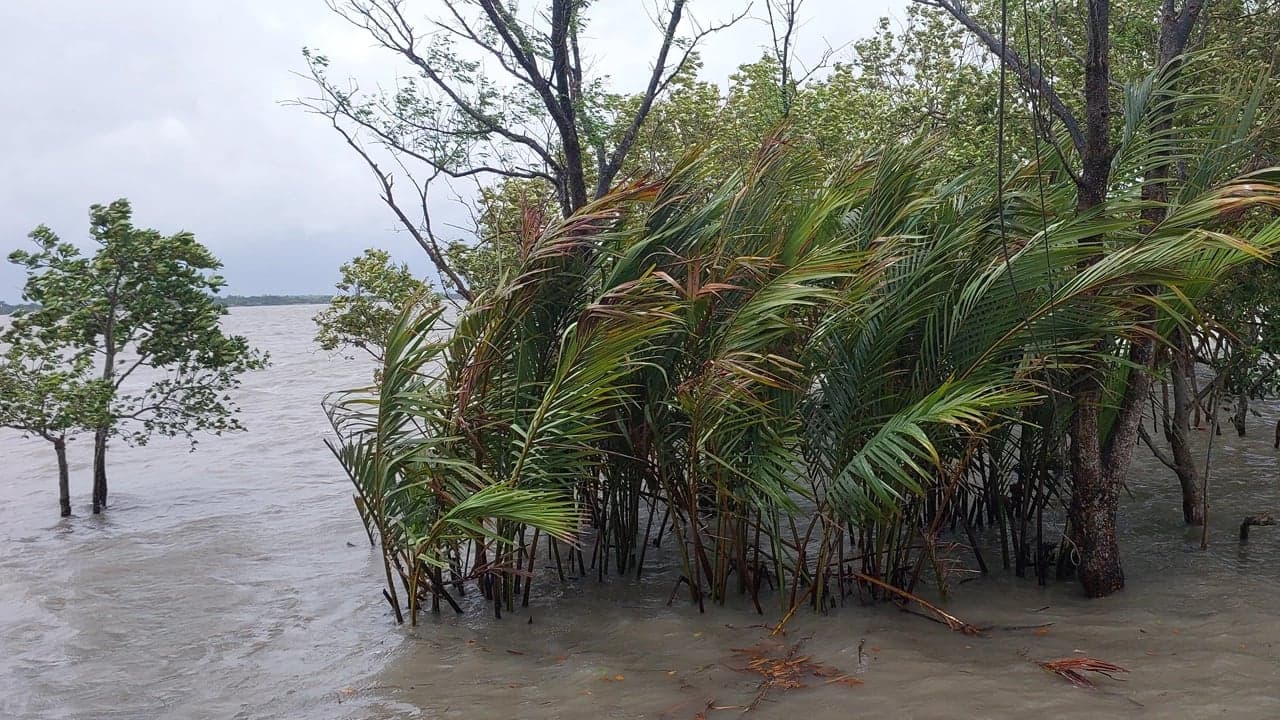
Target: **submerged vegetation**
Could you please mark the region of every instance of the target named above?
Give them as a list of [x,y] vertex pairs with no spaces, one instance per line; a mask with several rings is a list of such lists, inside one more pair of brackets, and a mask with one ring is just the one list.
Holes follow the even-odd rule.
[[[743,592],[761,609],[769,586],[780,608],[829,607],[854,594],[879,595],[884,583],[910,592],[925,577],[944,586],[955,555],[943,533],[997,525],[1007,561],[1048,572],[1047,523],[1068,514],[1072,482],[1061,448],[1074,400],[1069,388],[1097,373],[1111,389],[1134,369],[1126,356],[1153,324],[1167,336],[1196,318],[1195,300],[1223,274],[1280,246],[1280,223],[1242,224],[1237,218],[1280,201],[1274,172],[1232,178],[1230,153],[1204,153],[1192,138],[1181,152],[1169,153],[1162,134],[1144,123],[1146,104],[1170,101],[1156,79],[1135,88],[1105,205],[1077,213],[1075,187],[1053,158],[1016,167],[1000,190],[977,173],[950,179],[930,172],[930,143],[889,150],[830,172],[782,136],[768,139],[750,165],[721,182],[706,159],[691,155],[666,178],[624,186],[544,232],[522,238],[517,269],[465,308],[452,329],[441,335],[438,312],[405,311],[389,339],[378,386],[333,396],[326,404],[340,439],[332,446],[358,489],[357,506],[382,545],[393,604],[399,579],[412,618],[424,599],[436,607],[473,578],[498,610],[527,600],[542,536],[555,566],[591,564],[600,573],[641,573],[651,538],[674,536],[690,598],[701,606]],[[1137,180],[1157,162],[1195,166],[1161,204],[1158,224],[1141,222],[1153,203]],[[1207,143],[1240,129],[1238,107],[1202,135]],[[1079,528],[1067,524],[1057,558],[1076,554]],[[1105,411],[1100,422],[1115,427],[1117,414]]]
[[22,296],[33,308],[15,316],[0,337],[6,350],[0,360],[0,425],[50,440],[57,454],[62,516],[71,515],[66,450],[67,437],[81,431],[94,433],[92,511],[99,514],[107,503],[107,449],[112,438],[143,446],[154,436],[186,437],[195,448],[197,433],[219,434],[242,429],[229,391],[238,386],[240,374],[266,366],[267,356],[252,348],[244,337],[224,334],[218,321],[228,311],[213,298],[226,283],[217,273],[222,263],[188,231],[168,235],[133,225],[131,203],[123,199],[89,208],[89,230],[94,252],[87,254],[43,225],[29,233],[34,250],[14,250],[8,258],[27,272]]
[[[783,612],[887,594],[909,599],[924,581],[942,590],[970,547],[979,571],[990,569],[978,537],[998,538],[1002,565],[1022,575],[1077,577],[1090,598],[1117,592],[1125,583],[1116,528],[1121,491],[1143,444],[1177,476],[1186,524],[1205,525],[1208,469],[1191,451],[1191,433],[1233,399],[1233,423],[1244,433],[1251,400],[1275,389],[1278,214],[1276,8],[1266,3],[1134,0],[1063,4],[916,0],[899,32],[887,21],[852,47],[851,62],[807,68],[794,55],[799,2],[767,2],[773,47],[731,76],[727,92],[698,78],[697,42],[734,24],[697,24],[680,0],[667,7],[649,85],[634,96],[611,91],[581,58],[588,4],[554,1],[548,14],[525,17],[493,2],[451,3],[421,31],[396,0],[359,0],[332,8],[411,68],[392,94],[335,81],[327,55],[303,51],[317,95],[297,103],[326,120],[373,171],[384,201],[465,304],[450,328],[434,308],[400,301],[381,359],[380,384],[331,396],[325,405],[339,438],[331,445],[352,479],[371,540],[381,539],[392,606],[449,603],[474,579],[497,611],[527,600],[543,535],[552,568],[641,574],[651,544],[672,537],[690,598],[701,606],[743,592],[762,611],[767,588]],[[483,177],[473,205],[474,244],[438,238],[429,212],[431,182]],[[457,44],[468,44],[497,65],[456,61]],[[392,194],[395,178],[408,179],[410,203]],[[469,499],[506,497],[485,515]]]

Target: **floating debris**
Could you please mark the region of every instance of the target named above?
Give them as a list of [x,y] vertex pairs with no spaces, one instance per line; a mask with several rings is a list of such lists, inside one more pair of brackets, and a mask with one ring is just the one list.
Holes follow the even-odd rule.
[[1059,675],[1065,678],[1077,687],[1093,689],[1096,685],[1083,672],[1091,672],[1104,675],[1112,679],[1117,679],[1111,673],[1128,673],[1127,669],[1111,663],[1088,657],[1074,657],[1048,661],[1038,661],[1037,663],[1042,669]]
[[832,666],[815,661],[811,656],[798,654],[805,640],[802,640],[788,647],[778,643],[765,641],[748,648],[731,648],[732,652],[747,659],[747,665],[736,670],[760,675],[763,679],[753,700],[743,711],[748,712],[755,709],[773,689],[790,690],[810,687],[814,684],[821,685],[838,684],[848,686],[862,685],[862,681]]

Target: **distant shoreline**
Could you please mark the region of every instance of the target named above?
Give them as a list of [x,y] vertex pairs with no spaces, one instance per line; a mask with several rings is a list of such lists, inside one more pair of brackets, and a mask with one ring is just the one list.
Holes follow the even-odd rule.
[[[308,295],[232,295],[215,297],[216,302],[226,307],[243,307],[328,304],[334,297],[330,294],[310,294]],[[30,303],[18,304],[11,304],[0,301],[0,316],[6,316],[20,310],[33,310],[38,306]]]
[[[302,305],[327,305],[332,301],[334,296],[330,294],[308,294],[306,295],[232,295],[214,297],[215,301],[225,307],[248,307]],[[36,304],[30,303],[10,304],[0,300],[0,317],[10,315],[17,311],[33,310],[37,308]],[[458,299],[455,295],[447,295],[451,298]]]
[[215,297],[215,302],[226,307],[244,307],[290,305],[305,305],[328,304],[333,298],[333,294],[311,294],[309,295],[254,295],[250,296],[232,295]]

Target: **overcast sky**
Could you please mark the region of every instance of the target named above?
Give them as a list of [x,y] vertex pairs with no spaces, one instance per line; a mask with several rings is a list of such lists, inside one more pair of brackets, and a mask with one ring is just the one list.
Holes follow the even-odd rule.
[[[133,202],[135,224],[167,232],[190,229],[223,260],[230,293],[327,293],[337,278],[337,265],[367,246],[384,247],[425,273],[429,268],[380,202],[369,172],[324,122],[279,102],[306,94],[306,84],[291,73],[302,68],[300,50],[304,45],[324,51],[333,61],[334,73],[390,82],[400,67],[362,33],[331,14],[322,0],[42,0],[38,2],[0,1],[0,67],[4,68],[5,111],[0,122],[0,258],[26,242],[27,232],[44,222],[67,240],[81,242],[87,235],[87,206],[126,196]],[[645,17],[652,0],[600,0],[592,5],[588,53],[618,89],[635,90],[642,86],[658,35]],[[907,0],[808,0],[801,37],[802,55],[812,56],[828,43],[838,47],[871,33],[877,16],[901,17]],[[767,38],[766,26],[742,22],[704,45],[704,79],[722,82],[738,64],[757,58]],[[694,16],[705,22],[725,18],[746,5],[738,0],[691,0]],[[15,267],[0,262],[0,300],[18,298],[23,277]],[[430,14],[443,0],[408,0],[409,13]],[[434,211],[446,219],[459,216],[444,199]]]

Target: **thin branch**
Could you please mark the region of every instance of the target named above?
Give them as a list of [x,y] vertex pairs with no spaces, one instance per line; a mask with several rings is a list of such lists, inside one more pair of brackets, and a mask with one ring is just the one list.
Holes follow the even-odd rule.
[[732,26],[747,16],[750,8],[722,23],[698,30],[689,41],[681,58],[668,73],[667,68],[667,58],[678,30],[686,0],[676,0],[667,21],[661,46],[640,104],[625,132],[599,174],[597,185],[597,197],[602,197],[608,190],[637,137],[640,129],[651,110],[655,100],[684,69],[699,43],[708,36]]
[[[399,0],[373,0],[367,3],[353,1],[346,4],[350,11],[346,10],[333,0],[328,0],[328,5],[336,14],[368,32],[382,46],[405,57],[434,85],[448,96],[451,102],[470,118],[490,132],[501,136],[512,142],[529,148],[551,167],[557,164],[553,153],[540,142],[529,136],[506,127],[469,101],[441,75],[433,65],[419,54],[416,48],[417,39],[412,28],[399,13]],[[380,11],[384,19],[380,21],[374,17],[375,11]],[[349,12],[354,12],[357,17],[352,17]],[[536,63],[532,69],[536,74]]]
[[984,43],[990,52],[1000,57],[1020,81],[1027,92],[1036,92],[1047,101],[1053,113],[1063,124],[1070,136],[1077,152],[1083,157],[1086,151],[1086,138],[1079,122],[1074,114],[1062,100],[1038,64],[1026,61],[1016,50],[1007,43],[1002,46],[999,40],[966,11],[958,0],[913,0],[920,4],[938,8],[948,13]]
[[1178,468],[1172,457],[1155,443],[1143,424],[1138,426],[1139,436],[1144,443],[1152,452],[1155,457],[1164,465],[1171,470],[1176,472]]
[[[461,296],[469,302],[473,297],[471,291],[453,269],[439,248],[434,237],[427,237],[399,206],[393,195],[393,179],[391,175],[383,171],[354,136],[341,126],[337,119],[337,115],[331,115],[330,119],[334,128],[354,151],[366,162],[383,189],[382,199],[397,217],[403,226],[428,255],[438,270],[449,278]],[[424,201],[423,210],[426,214],[426,205]]]

